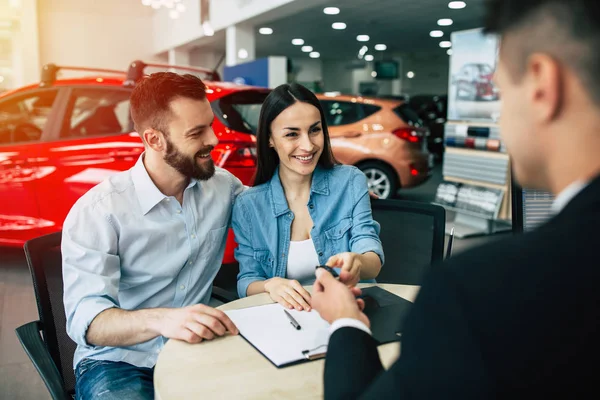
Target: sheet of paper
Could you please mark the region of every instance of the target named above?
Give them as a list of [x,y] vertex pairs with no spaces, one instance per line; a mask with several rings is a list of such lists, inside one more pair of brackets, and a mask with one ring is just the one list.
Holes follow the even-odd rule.
[[314,309],[309,312],[292,310],[287,310],[301,326],[300,330],[295,329],[284,312],[284,308],[279,303],[236,310],[224,311],[238,328],[242,336],[255,347],[277,367],[304,359],[303,350],[309,350],[313,353],[325,352],[329,337],[329,325]]

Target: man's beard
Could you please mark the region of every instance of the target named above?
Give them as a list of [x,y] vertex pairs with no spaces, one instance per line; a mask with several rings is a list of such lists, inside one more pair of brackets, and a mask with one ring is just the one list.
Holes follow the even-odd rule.
[[207,180],[213,176],[215,172],[215,166],[213,161],[210,157],[204,161],[200,166],[196,159],[196,158],[202,154],[210,153],[213,147],[209,146],[202,149],[195,154],[194,157],[190,157],[180,152],[167,136],[166,139],[166,154],[164,157],[164,161],[184,176],[188,178],[192,178],[198,180]]

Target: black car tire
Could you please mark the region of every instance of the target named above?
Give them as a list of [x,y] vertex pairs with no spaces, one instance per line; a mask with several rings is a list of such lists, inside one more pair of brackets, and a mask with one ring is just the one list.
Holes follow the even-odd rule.
[[[374,161],[371,161],[356,165],[366,176],[370,191],[372,191],[382,199],[390,199],[396,197],[399,186],[399,180],[393,169],[384,163]],[[373,186],[375,182],[383,178],[384,180],[377,187]]]

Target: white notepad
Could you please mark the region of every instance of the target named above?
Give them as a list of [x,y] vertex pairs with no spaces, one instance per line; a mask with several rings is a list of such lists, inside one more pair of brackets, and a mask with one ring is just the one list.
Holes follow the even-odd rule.
[[225,312],[237,327],[244,338],[277,367],[281,367],[321,357],[325,354],[330,334],[329,330],[330,324],[321,318],[317,311],[313,310],[309,312],[305,311],[287,310],[302,328],[299,330],[295,329],[284,312],[285,308],[276,303],[267,305],[227,311]]

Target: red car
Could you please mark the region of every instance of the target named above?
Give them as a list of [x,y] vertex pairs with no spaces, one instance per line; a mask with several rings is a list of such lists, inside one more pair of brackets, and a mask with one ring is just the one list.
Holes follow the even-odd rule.
[[[129,111],[129,98],[134,85],[143,75],[146,67],[173,68],[167,65],[151,64],[136,61],[131,64],[128,72],[47,65],[42,71],[42,83],[3,93],[0,97],[0,245],[21,247],[25,241],[38,236],[61,230],[64,219],[75,201],[91,188],[112,174],[131,168],[144,150],[140,138],[134,130]],[[230,171],[245,184],[250,185],[256,164],[255,132],[260,109],[268,89],[218,82],[218,75],[212,71],[199,68],[174,67],[186,71],[207,74],[207,95],[216,116],[213,127],[220,143],[211,154],[217,165]],[[103,75],[82,78],[56,79],[57,70],[92,71]],[[233,251],[235,243],[231,231],[223,263],[234,262]]]

